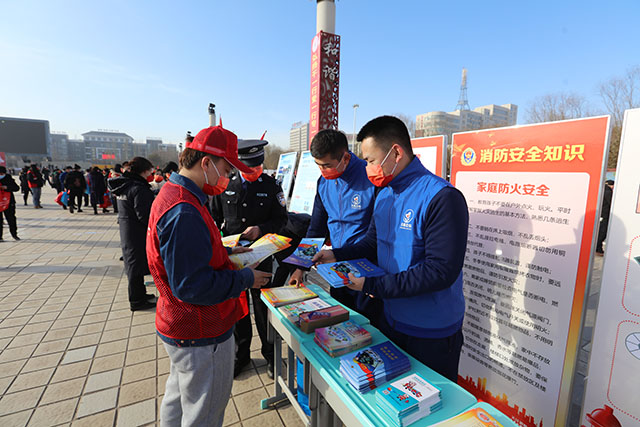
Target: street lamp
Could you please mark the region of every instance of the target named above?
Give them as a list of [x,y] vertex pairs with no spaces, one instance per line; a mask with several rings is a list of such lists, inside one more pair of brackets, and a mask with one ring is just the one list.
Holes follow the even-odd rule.
[[353,105],[354,113],[353,130],[352,139],[352,149],[354,153],[354,154],[359,155],[358,151],[356,148],[356,116],[357,108],[359,108],[359,104],[355,104]]

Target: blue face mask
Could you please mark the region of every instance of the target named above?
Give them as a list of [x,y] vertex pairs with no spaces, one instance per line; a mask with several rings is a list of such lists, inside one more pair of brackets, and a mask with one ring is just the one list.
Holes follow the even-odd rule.
[[4,178],[6,175],[7,174],[4,174],[0,175],[0,180]]

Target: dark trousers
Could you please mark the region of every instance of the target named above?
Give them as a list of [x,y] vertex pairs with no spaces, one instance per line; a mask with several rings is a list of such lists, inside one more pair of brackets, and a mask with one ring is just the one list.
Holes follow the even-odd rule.
[[90,206],[89,205],[89,195],[87,193],[83,193],[84,205],[86,207]]
[[605,240],[607,235],[608,225],[608,218],[604,218],[599,222],[598,234],[596,250],[598,252],[604,252],[603,247],[603,243]]
[[[261,343],[261,353],[264,359],[269,363],[273,364],[274,352],[273,343],[269,343],[267,337],[268,319],[267,321],[268,309],[260,297],[261,294],[260,289],[251,289],[248,291],[251,296],[256,327]],[[237,347],[236,360],[241,361],[250,360],[252,334],[250,314],[237,321],[234,332]],[[268,285],[264,288],[272,286]]]
[[3,229],[4,227],[2,223],[3,222],[2,218],[4,217],[7,221],[10,233],[13,236],[17,236],[17,222],[15,212],[15,205],[10,205],[6,210],[0,213],[0,238],[4,237],[3,236]]
[[381,312],[378,322],[380,331],[398,346],[406,352],[427,366],[457,384],[459,359],[461,350],[463,343],[463,336],[461,328],[451,336],[443,338],[421,338],[407,335],[392,329]]
[[83,192],[81,191],[75,191],[71,190],[69,196],[69,201],[68,203],[71,210],[76,209],[81,209],[82,205],[82,200]]
[[30,192],[30,190],[29,190],[25,192],[23,192],[23,196],[24,204],[27,205],[28,203],[28,199]]
[[133,304],[145,302],[146,289],[144,283],[144,275],[132,275],[128,277],[128,288],[129,300],[130,304]]

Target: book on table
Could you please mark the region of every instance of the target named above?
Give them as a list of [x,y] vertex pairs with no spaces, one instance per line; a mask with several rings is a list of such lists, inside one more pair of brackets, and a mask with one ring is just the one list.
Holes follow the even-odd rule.
[[275,307],[279,307],[285,305],[294,303],[318,297],[315,293],[304,286],[283,286],[281,287],[269,288],[261,290],[262,294],[269,303]]
[[393,421],[396,426],[402,427],[407,426],[429,415],[442,407],[441,394],[441,390],[437,387],[430,383],[418,374],[413,373],[378,389],[375,395],[377,405],[387,413]]
[[316,329],[333,325],[349,320],[350,315],[348,310],[343,307],[338,305],[328,307],[313,311],[305,312],[300,314],[298,323],[302,331],[306,333],[314,332]]
[[340,371],[348,382],[357,390],[364,393],[377,387],[386,382],[391,380],[404,373],[409,371],[411,367],[410,359],[394,345],[389,340],[385,342],[342,356],[340,360]]
[[503,427],[503,424],[499,422],[490,414],[482,408],[476,407],[468,410],[449,419],[433,425],[433,427]]
[[311,312],[332,306],[330,304],[319,298],[314,298],[306,300],[281,306],[277,309],[292,323],[299,324],[299,319],[300,315],[306,312]]
[[344,287],[349,281],[348,274],[352,273],[357,277],[375,277],[384,275],[385,271],[368,260],[363,258],[354,260],[334,262],[334,263],[321,264],[317,266],[317,271],[332,287],[337,288]]
[[372,340],[370,333],[355,322],[348,319],[347,321],[330,326],[316,329],[315,331],[314,340],[324,351],[332,357],[336,357],[363,347],[370,344]]
[[312,259],[321,249],[325,238],[303,238],[293,254],[283,260],[284,263],[295,265],[305,270],[309,270],[313,264]]

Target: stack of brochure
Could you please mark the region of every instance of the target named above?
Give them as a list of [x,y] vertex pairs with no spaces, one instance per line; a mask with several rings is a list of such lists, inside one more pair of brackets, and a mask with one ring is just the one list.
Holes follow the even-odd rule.
[[293,254],[283,260],[284,263],[295,265],[305,270],[309,270],[313,264],[312,259],[321,249],[325,238],[303,238]]
[[336,305],[312,311],[299,314],[299,325],[302,331],[306,333],[314,332],[316,329],[333,325],[349,320],[349,312],[344,307]]
[[262,294],[269,303],[275,307],[279,307],[285,305],[290,304],[318,297],[314,292],[303,286],[283,286],[281,287],[263,289],[261,290]]
[[390,416],[396,426],[401,427],[407,426],[429,415],[442,407],[441,395],[441,390],[433,385],[417,374],[412,374],[377,390],[375,395],[377,404]]
[[286,237],[271,233],[263,236],[249,246],[253,251],[229,255],[229,258],[234,266],[235,269],[241,269],[256,263],[262,262],[270,256],[291,246],[290,243],[291,239]]
[[344,377],[354,388],[362,393],[369,391],[395,378],[400,375],[409,371],[411,367],[410,361],[407,356],[403,353],[389,341],[384,342],[362,350],[345,355],[340,360],[340,371]]
[[295,324],[299,324],[299,318],[302,313],[309,312],[325,308],[330,307],[330,304],[326,302],[319,298],[314,298],[300,302],[289,304],[279,307],[279,311],[290,321]]
[[332,357],[336,357],[363,347],[371,343],[372,338],[369,332],[354,322],[349,320],[335,325],[317,329],[315,331],[314,341],[328,354]]
[[318,273],[334,288],[344,287],[349,281],[348,274],[352,273],[357,277],[372,277],[384,275],[385,271],[372,263],[366,259],[355,259],[357,260],[343,261],[333,263],[321,264],[317,266]]

